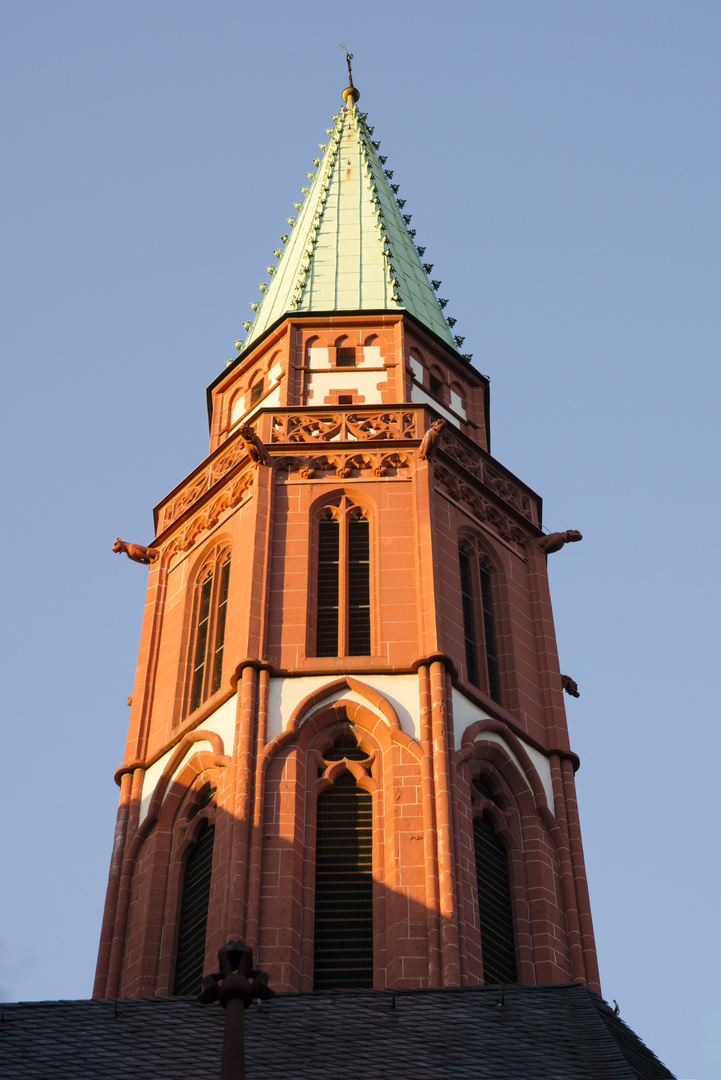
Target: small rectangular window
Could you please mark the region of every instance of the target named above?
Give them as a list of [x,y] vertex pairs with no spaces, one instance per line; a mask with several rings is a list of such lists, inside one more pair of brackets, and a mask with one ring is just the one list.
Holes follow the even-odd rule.
[[443,384],[441,380],[432,374],[429,374],[429,385],[431,394],[437,397],[442,397],[442,392]]
[[336,367],[350,367],[355,366],[356,360],[356,350],[353,348],[338,348],[336,351]]
[[260,378],[251,386],[251,395],[250,399],[252,403],[256,402],[262,396],[264,388],[264,378]]
[[338,405],[349,405],[353,404],[353,395],[338,395]]

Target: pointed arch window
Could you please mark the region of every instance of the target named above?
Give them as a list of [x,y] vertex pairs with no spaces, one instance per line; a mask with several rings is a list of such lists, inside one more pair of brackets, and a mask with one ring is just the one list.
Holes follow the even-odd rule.
[[499,669],[493,574],[491,563],[471,540],[464,539],[459,546],[459,564],[466,667],[468,683],[487,690],[492,699],[500,703]]
[[[344,770],[330,787],[320,793],[317,800],[314,950],[314,991],[338,988],[373,988],[373,891],[372,868],[372,796],[359,787],[350,772]],[[351,734],[348,747],[339,741],[325,760],[354,759],[366,756],[357,746]]]
[[176,955],[176,967],[173,994],[185,996],[197,995],[202,988],[202,984],[214,840],[214,827],[205,824],[186,861],[183,882],[179,934]]
[[370,524],[364,510],[343,496],[336,505],[324,507],[320,513],[317,529],[317,550],[315,656],[371,656],[370,561]]
[[188,712],[194,711],[210,696],[220,688],[221,682],[230,572],[230,554],[227,550],[216,552],[203,568],[196,583],[196,607],[195,630],[192,648],[191,671]]
[[475,779],[472,785],[485,807],[473,820],[473,832],[479,921],[483,959],[483,975],[485,983],[513,983],[517,981],[517,973],[511,887],[507,851],[497,834],[490,809],[493,802],[492,792],[483,780]]

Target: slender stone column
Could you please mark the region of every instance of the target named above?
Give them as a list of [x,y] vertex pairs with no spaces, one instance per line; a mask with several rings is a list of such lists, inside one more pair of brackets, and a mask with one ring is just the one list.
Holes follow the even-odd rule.
[[122,960],[125,946],[132,879],[135,863],[135,854],[133,842],[138,824],[140,803],[145,772],[144,768],[136,768],[132,775],[132,783],[128,822],[122,872],[118,890],[118,898],[109,968],[106,997],[117,997],[119,992]]
[[435,802],[438,848],[440,913],[441,923],[440,931],[442,972],[442,986],[447,987],[460,986],[460,971],[458,925],[457,920],[451,792],[448,746],[448,732],[445,695],[445,669],[442,661],[432,661],[430,669],[434,776],[435,780]]
[[439,920],[439,895],[437,839],[433,774],[433,745],[431,700],[429,668],[424,664],[418,668],[422,757],[421,762],[421,781],[424,841],[424,853],[426,888],[426,906],[428,933],[428,983],[430,988],[439,988],[442,984]]
[[575,885],[575,878],[569,843],[569,836],[565,794],[563,786],[560,756],[554,753],[551,757],[551,772],[554,791],[554,803],[555,815],[560,831],[563,835],[563,844],[557,846],[569,944],[572,973],[575,982],[587,983],[579,919],[578,900]]
[[268,706],[270,679],[268,670],[264,667],[259,674],[258,699],[257,710],[258,714],[257,725],[253,808],[250,838],[250,852],[248,870],[248,896],[246,922],[246,942],[251,949],[257,952],[259,931],[262,847],[263,811],[265,784],[263,752],[267,740]]
[[132,786],[132,773],[126,771],[121,778],[118,814],[110,866],[107,893],[93,995],[95,997],[105,997],[113,939],[113,931],[118,900],[124,852],[126,843]]
[[601,992],[588,888],[582,848],[580,825],[576,795],[573,765],[569,759],[563,759],[562,764],[563,781],[571,857],[573,865],[575,889],[578,900],[578,910],[585,965],[585,971],[588,986],[597,993]]
[[235,794],[233,814],[233,848],[231,857],[230,890],[229,902],[227,906],[229,926],[242,928],[245,924],[251,813],[252,801],[254,745],[256,728],[258,672],[253,664],[246,664],[242,669],[238,685],[235,740],[233,762]]

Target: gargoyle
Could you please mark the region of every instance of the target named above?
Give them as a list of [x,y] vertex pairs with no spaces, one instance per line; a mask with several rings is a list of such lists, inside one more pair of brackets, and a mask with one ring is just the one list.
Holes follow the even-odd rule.
[[575,698],[579,698],[580,694],[577,683],[569,676],[563,674],[561,675],[562,687],[566,694]]
[[541,538],[538,542],[540,548],[546,554],[554,553],[560,550],[564,547],[566,543],[578,542],[583,538],[581,533],[576,530],[568,530],[564,532],[555,532]]
[[440,437],[442,431],[446,423],[443,419],[437,419],[431,426],[425,434],[419,448],[418,455],[421,460],[427,460],[433,455]]
[[271,466],[271,460],[263,443],[250,424],[244,424],[239,429],[239,434],[250,459],[254,464],[258,465],[262,464],[266,466]]
[[146,565],[154,563],[160,556],[160,550],[133,543],[129,543],[122,540],[118,537],[112,548],[113,552],[118,553],[124,552],[130,560]]

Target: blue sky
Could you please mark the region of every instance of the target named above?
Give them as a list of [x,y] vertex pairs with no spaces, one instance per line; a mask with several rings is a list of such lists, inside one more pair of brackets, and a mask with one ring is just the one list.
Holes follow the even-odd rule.
[[583,762],[577,780],[604,995],[619,1002],[622,1016],[679,1077],[710,1080],[719,1073],[718,796],[718,501],[720,88],[721,6],[699,0],[523,0],[345,5],[169,0],[6,0],[0,11],[3,167],[4,448],[5,672],[3,889],[0,898],[0,993],[9,1000],[90,995],[117,798],[112,772],[122,757],[147,572],[110,552],[115,535],[142,542],[152,539],[152,508],[207,452],[204,389],[231,356],[270,257],[346,83],[341,40],[354,52],[356,83],[423,245],[476,366],[491,377],[493,453],[543,496],[547,529],[580,528],[585,540],[552,558],[550,574],[562,667],[578,681],[582,697],[568,703],[570,737]]

